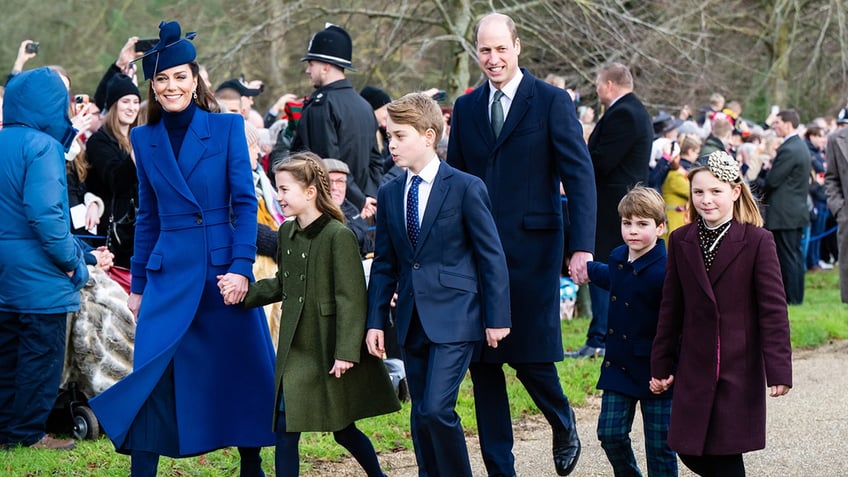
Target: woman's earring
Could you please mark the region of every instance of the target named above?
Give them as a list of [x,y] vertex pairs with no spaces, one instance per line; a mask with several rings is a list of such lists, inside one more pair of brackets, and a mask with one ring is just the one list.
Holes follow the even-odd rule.
[[154,94],[153,96],[154,102],[157,102],[158,104],[158,96]]
[[192,96],[194,100],[197,100],[197,94],[195,89]]

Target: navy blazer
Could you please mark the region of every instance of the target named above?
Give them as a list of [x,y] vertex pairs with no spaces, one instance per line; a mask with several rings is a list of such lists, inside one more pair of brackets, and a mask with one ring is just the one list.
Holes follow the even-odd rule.
[[547,84],[522,69],[523,76],[499,137],[494,137],[488,116],[489,82],[457,99],[453,112],[447,158],[448,163],[483,179],[489,191],[494,216],[507,259],[512,313],[515,318],[509,338],[494,349],[485,349],[481,359],[490,362],[554,362],[563,358],[559,308],[559,282],[563,253],[563,224],[560,183],[564,184],[568,199],[568,213],[571,221],[569,243],[571,251],[594,251],[596,197],[594,173],[572,101],[565,91]]
[[631,263],[628,260],[629,249],[625,244],[611,251],[608,264],[597,262],[589,262],[589,277],[595,285],[610,292],[608,327],[606,331],[606,351],[597,388],[616,392],[640,399],[671,398],[671,390],[656,396],[649,390],[651,348],[656,332],[666,266],[666,246],[661,238],[651,250]]
[[491,213],[485,185],[478,178],[458,171],[445,163],[441,163],[432,187],[421,224],[417,247],[413,248],[406,231],[404,196],[406,174],[397,177],[379,189],[376,222],[375,257],[370,271],[367,329],[383,329],[387,321],[392,294],[397,290],[398,297],[395,315],[399,341],[403,345],[406,340],[414,308],[416,308],[422,327],[430,341],[437,343],[470,342],[484,340],[485,328],[510,328],[508,274],[506,262]]

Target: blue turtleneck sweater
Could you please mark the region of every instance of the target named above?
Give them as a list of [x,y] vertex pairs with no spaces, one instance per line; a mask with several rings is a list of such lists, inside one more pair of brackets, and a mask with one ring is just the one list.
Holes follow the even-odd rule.
[[162,110],[162,118],[176,159],[179,160],[179,152],[188,129],[197,107],[195,101],[190,101],[189,105],[184,110],[174,113],[169,112]]

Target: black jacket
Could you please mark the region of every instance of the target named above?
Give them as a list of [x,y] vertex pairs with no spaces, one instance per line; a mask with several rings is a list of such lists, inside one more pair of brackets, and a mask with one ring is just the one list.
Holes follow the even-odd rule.
[[371,106],[360,96],[347,79],[343,79],[316,89],[305,103],[300,121],[291,146],[291,152],[308,150],[323,158],[333,158],[345,162],[350,168],[353,181],[348,185],[347,197],[357,208],[361,209],[367,196],[376,197],[382,174],[382,165],[376,137],[378,125]]

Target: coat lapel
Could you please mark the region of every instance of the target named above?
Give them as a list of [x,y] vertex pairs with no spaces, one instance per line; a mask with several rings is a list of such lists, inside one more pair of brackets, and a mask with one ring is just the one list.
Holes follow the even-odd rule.
[[744,238],[745,234],[744,225],[739,223],[734,220],[731,224],[726,236],[721,243],[714,262],[708,273],[711,284],[715,284],[729,265],[735,261],[744,248]]
[[515,97],[513,99],[502,130],[500,135],[495,142],[496,146],[506,140],[524,117],[529,109],[534,95],[534,79],[527,71],[523,71],[523,77],[516,91]]
[[205,140],[210,137],[208,118],[208,113],[198,108],[197,108],[188,129],[180,151],[178,164],[183,176],[186,180],[190,177],[200,160],[204,157],[206,149]]
[[448,179],[452,176],[452,172],[446,163],[440,163],[439,169],[432,185],[431,190],[420,227],[418,243],[418,247],[414,250],[416,254],[422,249],[422,245],[425,241],[438,215],[450,187]]
[[163,178],[165,182],[169,183],[177,192],[191,202],[197,203],[178,165],[175,157],[166,131],[164,125],[164,121],[160,120],[156,125],[150,126],[152,130],[149,136],[150,142],[149,147],[151,150],[150,157],[152,162]]
[[397,245],[403,247],[411,253],[412,251],[412,246],[406,230],[404,191],[407,177],[407,173],[405,173],[383,187],[388,187],[387,194],[389,198],[389,203],[385,205],[388,211],[386,216],[393,216],[396,220],[389,220],[389,227],[394,229],[389,235],[395,235],[401,238],[397,241]]
[[484,140],[488,147],[492,147],[496,142],[489,117],[489,108],[488,101],[490,90],[488,80],[484,85],[476,89],[473,94],[477,95],[475,102],[476,106],[472,109],[475,123],[479,134]]
[[708,276],[699,243],[697,225],[692,225],[687,231],[680,241],[680,250],[684,260],[687,262],[687,268],[693,271],[694,279],[703,290],[705,294],[711,301],[715,303],[716,299]]

